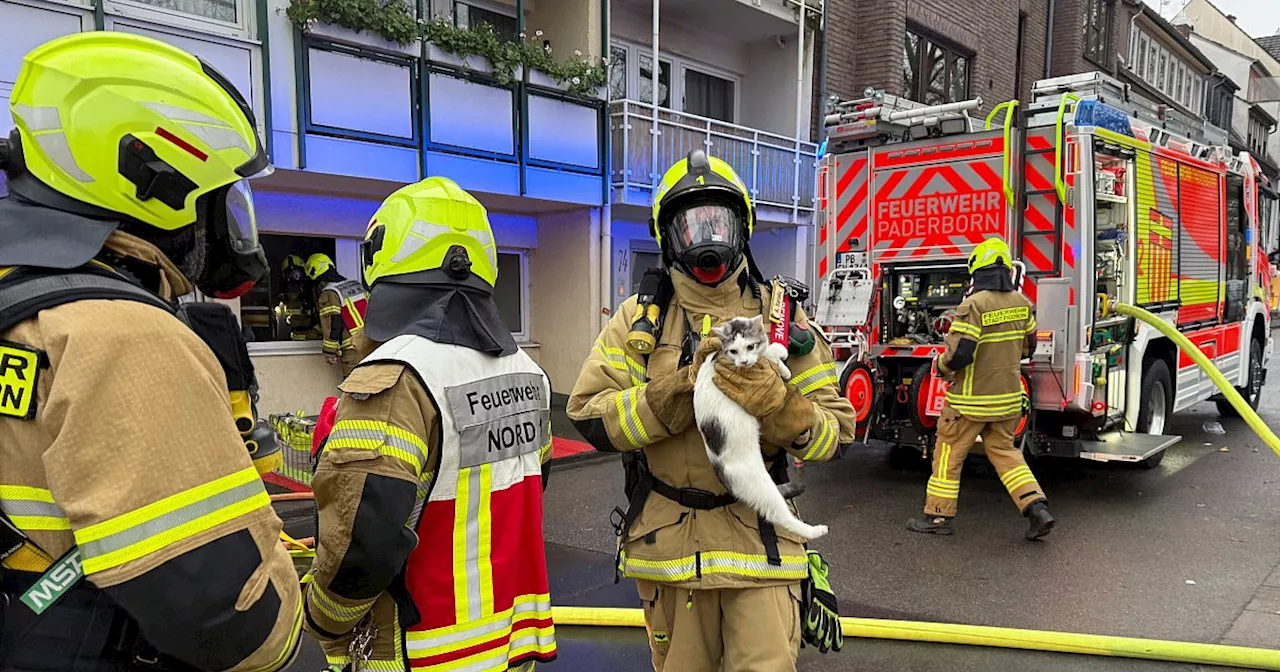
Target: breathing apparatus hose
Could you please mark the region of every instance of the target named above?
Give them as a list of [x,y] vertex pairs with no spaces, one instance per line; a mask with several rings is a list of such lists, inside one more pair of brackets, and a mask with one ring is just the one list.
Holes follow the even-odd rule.
[[1267,446],[1273,453],[1280,457],[1280,438],[1273,432],[1235,388],[1199,348],[1171,325],[1148,311],[1128,304],[1112,302],[1108,296],[1099,294],[1101,312],[1104,318],[1112,312],[1138,319],[1154,328],[1173,342],[1203,370],[1254,432]]
[[[878,639],[970,645],[1142,659],[1280,671],[1280,651],[1257,648],[1100,635],[957,624],[841,617],[841,623],[844,636]],[[1272,432],[1235,388],[1194,344],[1172,326],[1146,310],[1126,304],[1113,302],[1104,295],[1100,295],[1103,316],[1115,313],[1133,317],[1146,323],[1167,337],[1200,366],[1253,430],[1276,455],[1280,457],[1280,439]],[[552,608],[554,623],[564,626],[645,627],[643,611],[635,608],[556,607]]]

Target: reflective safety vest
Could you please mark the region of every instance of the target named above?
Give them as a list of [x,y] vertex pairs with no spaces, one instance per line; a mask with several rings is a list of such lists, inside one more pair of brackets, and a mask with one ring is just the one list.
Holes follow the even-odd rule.
[[364,319],[367,303],[367,293],[360,281],[347,279],[339,282],[327,284],[322,291],[334,291],[340,299],[341,307],[341,317],[349,332],[354,335],[360,332],[364,325]]
[[550,383],[544,373],[523,351],[497,358],[465,347],[442,344],[407,334],[385,343],[363,362],[394,360],[412,366],[437,404],[441,429],[440,467],[416,528],[420,542],[406,563],[405,584],[422,620],[405,632],[405,654],[413,672],[502,671],[528,661],[550,661],[556,652],[544,550],[540,450],[550,443]]

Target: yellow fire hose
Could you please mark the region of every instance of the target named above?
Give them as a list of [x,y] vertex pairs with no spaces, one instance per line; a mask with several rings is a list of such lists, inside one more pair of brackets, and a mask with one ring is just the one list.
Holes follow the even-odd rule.
[[[841,617],[843,635],[850,637],[987,646],[1055,652],[1135,658],[1164,661],[1270,670],[1280,670],[1280,651],[1243,647],[1084,634],[954,624]],[[642,610],[635,608],[598,608],[553,606],[553,620],[556,625],[570,626],[645,627]]]
[[[853,637],[971,645],[1144,659],[1183,663],[1269,670],[1280,670],[1280,651],[1236,646],[969,625],[841,617],[844,636]],[[1112,312],[1137,318],[1156,329],[1175,343],[1201,367],[1251,428],[1276,455],[1280,457],[1280,440],[1267,426],[1234,387],[1199,349],[1173,327],[1148,311],[1122,303],[1112,303],[1106,296],[1100,296],[1104,317]],[[644,627],[643,612],[636,608],[598,608],[553,606],[553,620],[559,626]]]
[[1172,341],[1204,371],[1255,433],[1275,455],[1280,456],[1280,438],[1271,430],[1233,386],[1221,373],[1201,350],[1170,324],[1144,309],[1121,303],[1112,303],[1107,295],[1099,295],[1103,317],[1112,312],[1136,318],[1156,329]]

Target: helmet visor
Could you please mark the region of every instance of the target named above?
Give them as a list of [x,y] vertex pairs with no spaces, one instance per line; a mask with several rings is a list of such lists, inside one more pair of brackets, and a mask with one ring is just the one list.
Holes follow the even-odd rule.
[[674,215],[664,235],[668,235],[674,250],[678,253],[702,245],[723,245],[735,249],[741,249],[742,219],[737,209],[719,204],[700,204],[683,209]]
[[231,248],[238,253],[248,253],[258,246],[258,238],[253,198],[248,179],[241,179],[228,188],[225,200],[225,208],[228,238]]

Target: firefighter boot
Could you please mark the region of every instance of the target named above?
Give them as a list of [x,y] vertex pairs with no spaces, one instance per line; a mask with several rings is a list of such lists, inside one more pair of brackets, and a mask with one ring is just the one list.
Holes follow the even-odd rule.
[[941,535],[951,535],[955,532],[952,523],[952,518],[945,516],[937,516],[921,513],[908,520],[907,529],[914,532],[925,533],[931,533]]
[[1049,534],[1055,522],[1044,500],[1033,502],[1024,512],[1024,516],[1029,520],[1029,528],[1025,534],[1026,540],[1036,540]]

